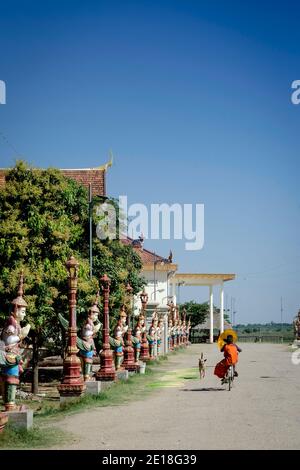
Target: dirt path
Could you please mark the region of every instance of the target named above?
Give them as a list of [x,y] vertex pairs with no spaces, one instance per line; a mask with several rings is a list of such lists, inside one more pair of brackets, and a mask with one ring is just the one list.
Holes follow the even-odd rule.
[[[291,354],[285,345],[253,344],[243,344],[238,370],[240,374],[231,393],[223,389],[219,380],[213,374],[213,366],[222,357],[215,345],[192,345],[185,354],[179,354],[168,360],[168,371],[164,372],[161,384],[156,384],[153,394],[147,395],[144,400],[129,403],[124,406],[112,406],[91,410],[67,417],[55,425],[76,435],[74,442],[68,445],[66,449],[233,449],[300,449],[300,366],[292,365]],[[208,365],[206,377],[203,381],[188,379],[197,373],[197,360],[201,350],[205,353]]]

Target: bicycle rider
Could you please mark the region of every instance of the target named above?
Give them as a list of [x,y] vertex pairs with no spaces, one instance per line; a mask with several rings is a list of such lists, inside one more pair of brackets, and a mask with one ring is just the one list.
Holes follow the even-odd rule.
[[241,348],[238,347],[233,341],[233,336],[229,334],[225,340],[226,342],[224,346],[222,347],[221,352],[224,352],[224,359],[217,364],[214,371],[215,375],[222,379],[222,384],[226,383],[226,375],[229,367],[232,365],[234,370],[234,376],[237,377],[238,373],[236,369],[236,365],[238,361],[238,353],[242,352]]

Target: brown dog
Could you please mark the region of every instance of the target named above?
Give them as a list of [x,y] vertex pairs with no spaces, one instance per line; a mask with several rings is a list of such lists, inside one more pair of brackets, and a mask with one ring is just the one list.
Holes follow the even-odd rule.
[[205,362],[208,360],[203,358],[203,353],[201,353],[201,357],[200,357],[198,362],[199,366],[199,369],[200,379],[203,379],[205,376]]

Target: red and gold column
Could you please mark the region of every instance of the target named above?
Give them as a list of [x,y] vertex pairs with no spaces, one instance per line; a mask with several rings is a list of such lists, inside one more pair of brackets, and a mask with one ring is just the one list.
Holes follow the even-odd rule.
[[146,308],[148,301],[148,295],[144,290],[140,296],[140,297],[142,305],[142,313],[141,311],[143,318],[143,329],[141,345],[141,349],[140,360],[142,361],[146,361],[150,360],[149,351],[149,346],[147,338],[147,331],[146,312]]
[[109,337],[109,301],[110,281],[109,277],[105,274],[100,280],[100,284],[103,295],[103,303],[104,307],[103,320],[102,343],[103,341],[102,350],[100,356],[100,368],[96,375],[96,379],[102,381],[112,381],[116,380],[116,372],[113,357],[113,353],[110,348]]
[[60,385],[58,385],[58,390],[61,397],[78,397],[82,395],[85,389],[85,385],[81,371],[81,365],[79,357],[77,355],[78,350],[76,345],[77,339],[76,310],[76,300],[78,277],[78,270],[79,264],[73,256],[66,262],[66,267],[68,271],[69,303],[69,317],[68,340],[67,354],[64,360],[63,367],[63,377]]
[[125,334],[124,343],[125,343],[124,352],[124,358],[122,366],[129,371],[137,371],[137,365],[135,364],[135,360],[134,349],[132,345],[132,332],[131,325],[132,295],[132,291],[133,291],[132,287],[128,284],[126,288],[127,294],[129,298],[129,311],[127,315],[127,324],[128,328]]

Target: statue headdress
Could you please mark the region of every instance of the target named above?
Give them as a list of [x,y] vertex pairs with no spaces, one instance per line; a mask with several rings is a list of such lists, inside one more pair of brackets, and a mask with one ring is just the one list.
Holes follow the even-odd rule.
[[20,276],[19,280],[18,293],[17,291],[18,296],[10,303],[16,307],[27,307],[28,305],[24,299],[23,297],[24,291],[24,287],[23,289],[24,283],[24,277],[23,272],[22,270]]
[[98,293],[97,291],[95,302],[92,305],[89,310],[89,312],[93,311],[98,313],[99,314],[100,314],[100,310],[98,305],[100,293],[98,289]]

